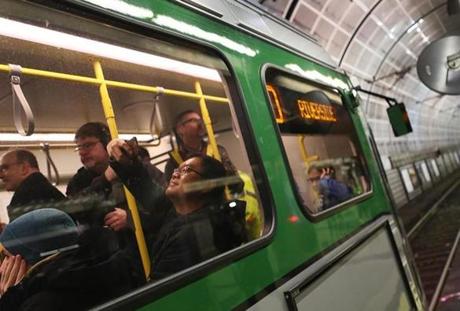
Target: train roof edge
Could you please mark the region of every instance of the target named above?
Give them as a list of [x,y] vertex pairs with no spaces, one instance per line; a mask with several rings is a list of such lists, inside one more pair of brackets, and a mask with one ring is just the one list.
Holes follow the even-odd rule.
[[302,32],[286,21],[274,15],[257,5],[248,1],[242,0],[170,0],[173,2],[187,7],[237,28],[241,30],[271,43],[289,50],[294,53],[313,60],[329,67],[338,71],[338,66],[316,39]]

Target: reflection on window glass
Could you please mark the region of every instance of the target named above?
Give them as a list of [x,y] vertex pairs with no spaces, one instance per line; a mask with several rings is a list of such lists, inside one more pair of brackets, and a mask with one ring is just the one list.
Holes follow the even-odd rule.
[[431,178],[429,174],[427,166],[424,160],[419,162],[417,162],[416,165],[417,171],[420,177],[421,177],[422,183],[424,185],[431,182]]
[[444,153],[442,157],[447,171],[447,173],[449,173],[453,171],[453,165],[452,167],[451,159],[448,153]]
[[[14,289],[1,286],[0,309],[20,309],[36,297],[44,297],[33,301],[42,309],[65,309],[70,300],[74,309],[86,309],[211,259],[261,237],[264,232],[264,212],[259,194],[261,178],[255,178],[253,171],[263,171],[258,165],[250,163],[234,107],[230,105],[228,89],[220,77],[229,74],[222,60],[212,55],[110,28],[71,16],[50,13],[58,25],[74,18],[72,25],[85,25],[95,33],[81,33],[86,38],[106,36],[114,50],[125,46],[126,42],[112,42],[118,38],[130,38],[129,47],[112,59],[72,50],[77,44],[62,49],[63,42],[47,45],[10,37],[1,37],[0,59],[29,68],[47,71],[52,78],[23,74],[21,87],[28,99],[35,116],[35,133],[28,138],[16,134],[11,105],[7,105],[0,117],[0,143],[2,150],[0,177],[3,181],[0,197],[4,209],[1,218],[2,270],[6,265],[20,285]],[[116,88],[108,82],[106,96],[101,98],[99,87],[80,77],[96,78],[118,82]],[[154,85],[173,91],[174,95],[157,96]],[[0,71],[0,83],[9,86],[10,78],[8,71]],[[200,105],[196,94],[202,91],[213,98]],[[109,128],[105,111],[113,110],[116,119]],[[138,41],[145,58],[128,57],[141,55],[132,49]],[[162,63],[141,63],[150,60],[149,56],[162,57]],[[112,141],[112,136],[117,130],[122,139]],[[3,99],[11,103],[13,95],[5,93]],[[12,255],[20,255],[22,259],[16,263]],[[158,46],[162,44],[166,47],[160,55]],[[128,196],[124,188],[130,189],[133,199]],[[72,75],[75,79],[69,80],[62,73]],[[75,35],[68,42],[81,40]],[[181,61],[181,70],[173,69]],[[139,222],[135,221],[136,210],[139,214]],[[68,36],[63,31],[58,38]],[[93,39],[94,46],[101,42]]]
[[366,167],[360,150],[358,141],[351,118],[342,103],[339,94],[332,90],[323,88],[301,78],[273,69],[268,69],[266,76],[268,94],[286,153],[296,185],[297,190],[304,204],[311,213],[320,213],[371,190]]
[[453,166],[453,168],[456,168],[458,164],[456,160],[455,153],[456,152],[452,152],[448,155],[450,155],[451,162]]
[[446,175],[447,171],[446,170],[446,166],[442,156],[440,156],[436,158],[436,163],[440,172],[440,174],[445,175]]
[[407,192],[410,193],[414,191],[414,187],[412,183],[410,175],[407,169],[401,169],[401,174],[403,181],[405,187]]
[[418,177],[415,168],[411,165],[400,169],[401,175],[406,189],[409,194],[415,191],[416,190],[420,187]]
[[431,159],[429,163],[431,164],[431,167],[433,172],[436,177],[440,177],[440,172],[438,168],[437,163],[435,159]]
[[460,158],[458,152],[454,152],[453,154],[456,162],[458,166],[459,164],[460,166]]

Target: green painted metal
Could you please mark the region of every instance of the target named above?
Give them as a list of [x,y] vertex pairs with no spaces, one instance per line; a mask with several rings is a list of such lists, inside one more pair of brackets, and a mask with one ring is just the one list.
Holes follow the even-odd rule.
[[[276,139],[276,126],[272,120],[262,80],[262,69],[265,64],[272,64],[284,68],[290,64],[294,64],[305,70],[311,70],[347,83],[347,77],[331,69],[298,56],[290,52],[210,18],[175,3],[163,0],[125,1],[126,3],[152,12],[153,17],[139,19],[157,28],[212,46],[227,59],[235,74],[251,124],[272,191],[277,215],[275,234],[271,244],[209,275],[171,293],[143,307],[142,310],[230,310],[282,277],[295,268],[383,213],[390,213],[389,203],[384,193],[382,182],[362,125],[357,113],[353,113],[352,118],[355,123],[364,154],[368,162],[373,190],[372,196],[360,203],[345,209],[320,221],[312,222],[304,216],[296,200],[287,174],[288,164],[283,162],[282,151]],[[289,221],[291,216],[297,216],[300,220],[294,223]],[[134,18],[126,15],[127,19]]]

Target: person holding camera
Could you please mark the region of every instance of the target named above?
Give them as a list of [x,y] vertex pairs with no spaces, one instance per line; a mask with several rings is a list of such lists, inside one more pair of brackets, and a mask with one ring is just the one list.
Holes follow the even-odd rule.
[[244,209],[237,210],[233,205],[225,205],[225,182],[227,173],[222,163],[211,157],[204,155],[193,156],[182,163],[174,170],[171,178],[165,189],[150,178],[147,169],[143,166],[132,147],[125,140],[115,139],[110,142],[107,148],[112,159],[110,165],[113,170],[106,170],[106,178],[110,180],[116,176],[121,179],[136,199],[149,212],[143,216],[143,227],[149,229],[153,238],[149,246],[152,263],[151,279],[157,280],[189,267],[238,246],[247,241],[245,226]]
[[106,149],[107,145],[111,139],[110,132],[108,126],[100,122],[90,122],[83,125],[77,130],[75,135],[76,149],[83,165],[71,179],[68,184],[66,192],[67,196],[71,199],[78,199],[83,197],[100,196],[114,207],[107,210],[107,208],[102,209],[98,206],[89,210],[85,207],[82,212],[73,213],[72,216],[81,224],[89,226],[89,230],[103,230],[109,227],[116,235],[109,235],[106,243],[114,243],[130,257],[132,270],[134,277],[138,279],[140,284],[144,280],[134,231],[134,227],[132,219],[127,203],[124,192],[123,184],[118,179],[108,180],[105,175],[105,171],[109,169],[109,155]]

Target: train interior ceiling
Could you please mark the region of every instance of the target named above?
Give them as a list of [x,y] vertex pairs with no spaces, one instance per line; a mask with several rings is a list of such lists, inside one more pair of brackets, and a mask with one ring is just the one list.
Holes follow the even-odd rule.
[[[66,182],[81,166],[78,155],[74,150],[73,136],[77,128],[86,122],[95,121],[105,122],[105,118],[98,84],[72,81],[25,74],[21,74],[21,87],[34,115],[35,130],[33,135],[26,137],[17,134],[13,114],[13,96],[9,73],[5,71],[0,71],[0,101],[3,111],[0,117],[0,129],[3,136],[0,140],[0,147],[3,151],[15,147],[26,147],[34,152],[38,159],[41,170],[45,173],[47,165],[45,156],[39,144],[49,143],[51,156],[56,165],[62,182],[58,186],[61,191],[65,191]],[[222,61],[214,57],[171,45],[166,46],[169,55],[180,55],[179,64],[168,58],[161,58],[161,62],[172,62],[172,66],[178,66],[176,71],[182,71],[181,66],[194,66],[190,75],[182,74],[153,66],[145,66],[47,45],[1,36],[0,40],[2,47],[0,54],[3,65],[14,64],[27,68],[91,78],[95,78],[94,61],[100,61],[105,80],[134,84],[139,86],[156,87],[194,94],[196,90],[195,82],[199,82],[204,95],[218,97],[225,101],[227,97],[226,90],[222,81],[227,73]],[[197,98],[155,93],[151,91],[142,91],[119,87],[109,87],[109,94],[113,107],[119,133],[128,138],[136,135],[141,145],[146,145],[152,158],[171,150],[170,135],[175,116],[182,111],[191,109],[200,112],[199,102]],[[218,143],[226,147],[233,162],[240,169],[249,171],[247,162],[243,161],[238,154],[232,156],[232,150],[242,150],[237,145],[237,128],[233,128],[230,108],[228,103],[209,100],[206,103]],[[163,169],[167,154],[151,161]],[[1,191],[2,206],[6,206],[12,194]],[[54,134],[68,134],[61,139],[52,136],[36,139],[37,134]],[[157,50],[165,47],[166,43],[148,42]],[[158,139],[149,144],[144,141],[161,136],[161,143],[157,147]],[[211,78],[200,76],[200,71],[211,73]],[[205,68],[196,62],[202,62],[217,68]],[[193,76],[193,71],[198,72],[198,76]],[[194,59],[194,65],[187,61]],[[150,50],[148,56],[154,55]]]

